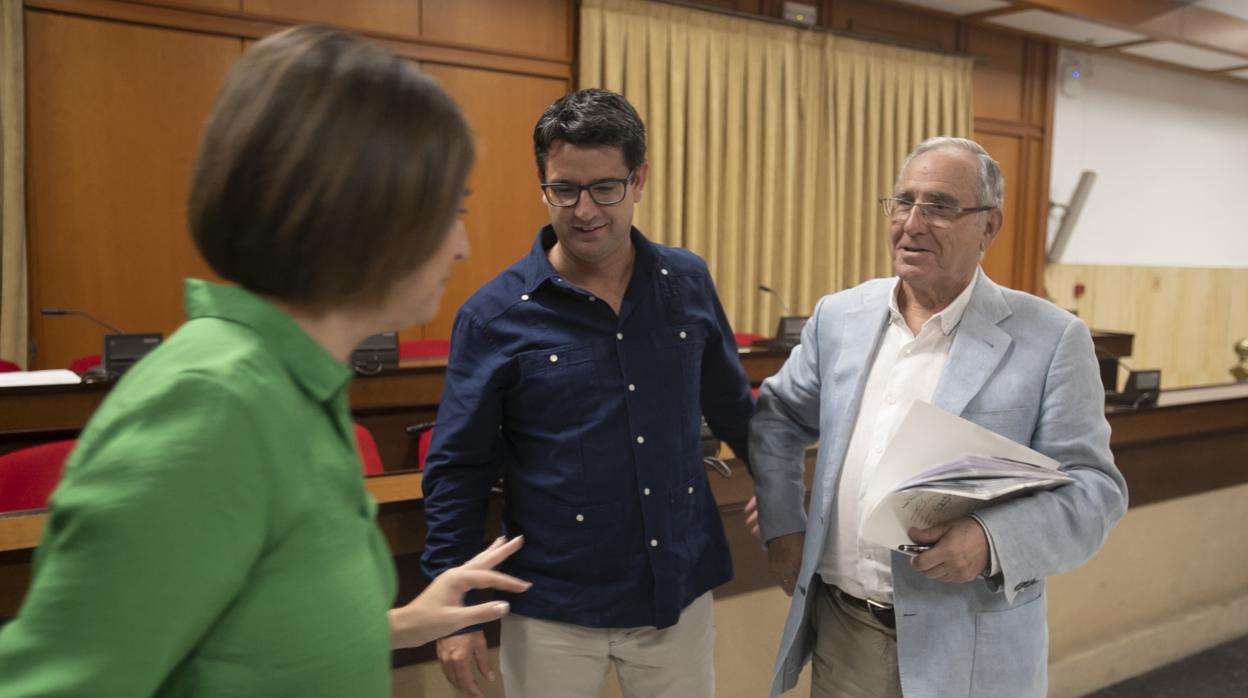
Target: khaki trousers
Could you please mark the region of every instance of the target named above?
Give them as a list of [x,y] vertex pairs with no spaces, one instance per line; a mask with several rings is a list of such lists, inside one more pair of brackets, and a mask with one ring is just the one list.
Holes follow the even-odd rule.
[[714,698],[713,650],[714,644],[713,604],[711,593],[707,592],[684,609],[677,624],[662,630],[651,627],[625,628],[593,628],[511,615],[502,619],[500,664],[505,694],[509,698],[597,698],[601,695],[609,665],[614,664],[624,696],[628,698]]
[[902,698],[897,655],[896,632],[879,622],[867,611],[845,603],[838,598],[830,586],[815,580],[815,586],[819,589],[815,603],[816,643],[812,664],[811,698]]

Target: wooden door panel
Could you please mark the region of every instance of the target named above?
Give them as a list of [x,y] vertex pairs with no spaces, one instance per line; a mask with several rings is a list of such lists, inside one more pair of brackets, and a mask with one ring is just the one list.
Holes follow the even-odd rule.
[[481,286],[528,252],[537,230],[549,220],[541,198],[532,146],[532,128],[543,111],[569,88],[563,80],[516,75],[454,66],[425,63],[420,67],[437,79],[463,108],[476,138],[477,160],[468,184],[471,193],[465,203],[465,220],[471,248],[470,257],[454,267],[437,318],[422,329],[404,331],[402,338],[448,338],[456,309]]
[[241,51],[240,40],[33,11],[26,12],[28,132],[27,199],[31,284],[31,334],[37,346],[36,368],[66,367],[74,357],[100,352],[102,330],[80,318],[39,316],[42,305],[80,308],[131,332],[160,331],[167,335],[182,323],[182,279],[187,276],[212,276],[195,249],[185,223],[186,200],[192,166],[203,125],[224,76]]

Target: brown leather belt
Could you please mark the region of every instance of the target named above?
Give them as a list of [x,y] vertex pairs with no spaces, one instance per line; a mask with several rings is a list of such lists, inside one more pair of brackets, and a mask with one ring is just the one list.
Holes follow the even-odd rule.
[[894,607],[873,601],[861,599],[848,594],[837,587],[825,584],[830,593],[847,604],[868,612],[876,621],[891,629],[896,628]]

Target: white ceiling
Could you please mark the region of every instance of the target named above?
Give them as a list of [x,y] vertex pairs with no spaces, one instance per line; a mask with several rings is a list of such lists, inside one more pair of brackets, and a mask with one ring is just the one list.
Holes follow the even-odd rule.
[[1028,32],[1053,37],[1074,43],[1099,47],[1141,40],[1148,38],[1144,35],[1076,18],[1035,9],[991,17],[986,21]]
[[1010,6],[1010,3],[1002,0],[898,0],[902,2],[957,15],[963,15],[986,11],[999,9]]
[[1199,0],[1191,4],[1208,9],[1213,10],[1238,17],[1242,19],[1248,20],[1248,0]]
[[1172,63],[1203,70],[1219,70],[1248,64],[1248,59],[1230,54],[1168,41],[1159,41],[1141,45],[1121,48],[1122,52],[1141,57]]

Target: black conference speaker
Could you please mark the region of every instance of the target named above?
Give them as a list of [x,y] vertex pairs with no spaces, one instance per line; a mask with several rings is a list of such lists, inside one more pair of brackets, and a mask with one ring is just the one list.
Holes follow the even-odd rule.
[[119,377],[146,355],[158,346],[162,340],[162,333],[123,333],[105,335],[102,362],[105,373],[111,376]]

